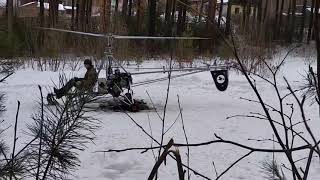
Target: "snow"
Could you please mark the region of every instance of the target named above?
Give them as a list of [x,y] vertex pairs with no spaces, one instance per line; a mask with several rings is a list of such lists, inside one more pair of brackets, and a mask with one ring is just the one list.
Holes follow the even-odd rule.
[[5,7],[7,2],[7,0],[0,0],[0,7]]
[[[228,0],[223,0],[223,3],[228,3],[230,1]],[[221,0],[217,0],[217,3],[220,4],[221,2]]]
[[[214,132],[226,139],[252,146],[262,148],[272,148],[273,144],[269,142],[248,141],[248,138],[257,139],[272,138],[272,132],[267,122],[261,120],[242,118],[235,118],[227,119],[228,116],[239,114],[246,114],[250,112],[261,112],[260,106],[240,99],[242,97],[255,99],[254,94],[243,76],[231,70],[229,77],[230,81],[228,90],[222,93],[216,89],[209,71],[172,80],[166,118],[166,127],[167,129],[179,114],[177,95],[179,95],[187,134],[190,142],[195,143],[214,140]],[[120,149],[130,147],[150,147],[150,140],[124,113],[99,110],[88,113],[102,122],[101,128],[96,132],[97,138],[94,143],[89,145],[87,150],[80,153],[81,166],[71,179],[119,180],[146,179],[154,164],[154,160],[151,150],[143,154],[134,151],[119,153],[96,153],[95,151],[112,149]],[[32,121],[31,116],[38,105],[39,93],[37,85],[46,86],[45,93],[52,89],[53,82],[57,82],[59,73],[47,71],[42,72],[28,68],[18,71],[8,79],[6,84],[1,85],[1,90],[7,93],[7,110],[4,115],[6,125],[12,125],[15,118],[17,100],[21,100],[18,141],[22,141],[26,138],[22,132],[27,123]],[[216,178],[212,164],[213,160],[219,174],[239,157],[247,153],[247,151],[231,145],[215,144],[204,147],[190,148],[190,166],[202,173],[212,178]],[[254,153],[242,161],[225,175],[221,180],[261,180],[265,179],[260,169],[261,161],[271,157],[271,154],[261,153]],[[146,92],[148,91],[158,111],[162,114],[166,94],[167,82],[162,82],[134,88],[135,97],[143,99],[149,104],[151,104]],[[149,117],[153,135],[156,139],[160,139],[161,127],[161,121],[154,111],[143,111],[138,113],[129,113],[137,122],[149,132]],[[301,80],[301,76],[308,68],[308,63],[298,57],[290,57],[281,73],[286,76],[291,83]],[[176,164],[168,157],[167,165],[160,168],[159,177],[166,180],[177,179]],[[168,142],[171,137],[176,142],[184,143],[185,141],[181,125],[181,120],[179,120],[166,135],[164,142]],[[271,104],[275,104],[274,93],[271,86],[257,78],[256,83],[266,101]],[[310,180],[320,179],[320,167],[316,160],[310,170]],[[169,65],[166,61],[146,61],[139,67],[160,67]],[[133,82],[155,78],[166,74],[136,75]],[[78,73],[68,70],[63,71],[69,76],[82,76],[85,70],[81,69]],[[186,148],[179,148],[183,162],[186,162]],[[317,109],[309,108],[309,114],[312,118],[317,115]],[[286,163],[284,157],[280,154],[276,154],[277,161]],[[319,121],[311,121],[312,128],[320,127]],[[285,85],[282,81],[280,87],[281,92],[286,91]],[[9,139],[12,128],[6,132]],[[200,179],[200,178],[192,174],[192,179]],[[320,132],[316,130],[316,136],[319,137]],[[297,159],[304,156],[298,153]],[[101,72],[101,78],[105,72]],[[284,170],[286,174],[290,173]]]
[[[304,13],[296,12],[295,15],[298,16],[302,16],[303,14]],[[286,13],[282,13],[282,15],[287,16],[289,15]]]
[[[311,12],[311,7],[307,8],[306,7],[307,11]],[[318,12],[319,14],[320,12],[320,8]],[[314,12],[315,14],[315,10],[314,8]]]
[[[72,10],[72,6],[63,6],[65,10]],[[76,7],[73,8],[76,9]]]
[[[64,4],[59,4],[58,7],[59,12],[60,11],[64,11],[65,9],[63,5]],[[45,1],[44,5],[44,9],[47,9],[48,11],[50,4],[51,3],[46,3]],[[40,7],[40,2],[38,2],[37,5],[37,7]]]
[[[19,6],[22,7],[23,7],[31,5],[37,3],[37,7],[39,8],[40,6],[40,2],[31,2],[27,3]],[[64,11],[70,7],[68,6],[64,6],[63,4],[59,4],[58,6],[58,10],[60,11]],[[49,10],[50,4],[51,3],[44,2],[44,9]]]

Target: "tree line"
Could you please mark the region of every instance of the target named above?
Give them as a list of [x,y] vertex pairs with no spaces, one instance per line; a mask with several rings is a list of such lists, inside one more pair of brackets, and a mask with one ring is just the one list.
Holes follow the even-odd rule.
[[[95,3],[91,0],[71,0],[71,14],[69,18],[63,18],[59,12],[59,0],[49,0],[49,9],[47,14],[44,4],[46,0],[39,0],[39,13],[37,17],[31,18],[32,26],[63,28],[80,31],[134,35],[165,36],[196,36],[213,37],[213,42],[204,44],[216,46],[221,39],[220,36],[230,36],[230,32],[235,32],[239,36],[243,36],[249,39],[257,45],[262,42],[285,42],[289,43],[298,42],[309,42],[315,38],[314,33],[314,26],[319,9],[318,0],[212,0],[200,0],[196,1],[186,0],[163,0],[159,1],[153,0],[115,0],[112,4],[111,0],[102,0]],[[22,18],[17,18],[17,12],[19,12],[19,8],[15,10],[13,0],[7,0],[6,14],[8,34],[8,39],[12,39],[14,35],[14,25]],[[45,40],[45,33],[37,31],[37,35],[33,35],[38,47],[42,47]],[[94,6],[99,9],[99,16],[93,16],[92,10]],[[24,25],[30,25],[30,21],[24,21]],[[236,12],[240,9],[240,13]]]

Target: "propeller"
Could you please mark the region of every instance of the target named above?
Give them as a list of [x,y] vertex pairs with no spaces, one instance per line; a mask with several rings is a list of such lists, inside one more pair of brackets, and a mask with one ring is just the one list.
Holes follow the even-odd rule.
[[163,36],[165,37],[157,36],[130,36],[116,35],[108,34],[90,33],[78,31],[64,30],[66,29],[49,28],[39,27],[38,29],[54,31],[61,32],[77,34],[81,35],[85,35],[89,36],[106,38],[123,39],[142,40],[146,39],[161,40],[209,40],[212,38],[198,37],[171,37]]

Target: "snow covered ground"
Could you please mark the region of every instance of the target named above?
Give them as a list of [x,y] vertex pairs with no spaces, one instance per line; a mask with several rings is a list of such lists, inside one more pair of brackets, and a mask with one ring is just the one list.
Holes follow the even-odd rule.
[[[254,147],[261,148],[272,148],[274,143],[266,141],[260,142],[247,140],[250,139],[261,139],[272,138],[272,132],[268,122],[256,119],[240,118],[227,119],[228,116],[253,112],[263,112],[259,105],[239,99],[240,97],[257,99],[244,77],[235,71],[231,71],[229,75],[230,83],[226,92],[217,91],[209,71],[172,80],[166,118],[166,130],[175,120],[179,114],[177,94],[180,98],[186,131],[190,143],[197,143],[214,140],[214,132],[225,139],[230,140]],[[93,144],[88,144],[88,149],[80,153],[81,166],[69,179],[121,180],[146,179],[155,163],[151,150],[143,154],[138,151],[131,151],[119,153],[96,153],[95,151],[133,147],[150,147],[151,141],[124,113],[98,110],[89,114],[103,122],[96,133],[97,137]],[[26,125],[32,121],[31,116],[38,106],[39,96],[37,84],[47,88],[45,94],[52,87],[53,83],[58,81],[58,72],[40,72],[28,68],[18,71],[8,79],[6,84],[1,85],[1,90],[7,93],[7,110],[4,114],[6,126],[14,123],[17,100],[21,101],[19,124],[19,141],[23,142],[27,138],[23,132]],[[248,152],[235,146],[223,144],[215,144],[202,147],[195,147],[190,149],[190,167],[213,179],[217,178],[212,162],[215,164],[218,174],[224,171],[229,165]],[[254,153],[234,167],[220,179],[231,180],[262,180],[264,175],[261,171],[261,162],[272,157],[272,154],[262,153]],[[136,97],[143,99],[150,105],[150,101],[146,92],[148,91],[158,111],[162,114],[166,95],[167,81],[136,87],[134,91]],[[286,76],[290,82],[296,85],[302,79],[301,75],[308,69],[308,63],[301,58],[289,57],[280,74]],[[149,122],[154,137],[160,141],[161,127],[161,121],[153,110],[129,114],[150,133]],[[180,118],[166,134],[164,142],[168,142],[170,138],[179,143],[185,143],[182,127],[181,119]],[[175,161],[168,159],[167,166],[161,166],[159,175],[160,179],[178,179]],[[271,86],[257,78],[256,83],[266,101],[270,104],[276,104],[275,96]],[[320,137],[320,122],[318,118],[317,108],[307,108],[309,117],[313,118],[310,123],[317,137]],[[320,166],[316,157],[310,172],[310,180],[320,179]],[[166,61],[148,61],[142,64],[143,67],[159,67],[166,65]],[[134,82],[161,76],[166,74],[155,75],[140,75],[134,77]],[[80,76],[84,73],[83,69],[78,72],[64,71],[71,76],[75,75]],[[184,163],[186,163],[186,148],[179,148]],[[277,161],[281,163],[287,163],[281,154],[276,154]],[[296,159],[307,156],[306,152],[294,154]],[[282,94],[286,91],[285,83],[281,82],[280,87]],[[11,137],[12,128],[6,132],[9,143]],[[191,179],[202,179],[192,174]],[[284,173],[290,173],[284,169]],[[300,114],[296,114],[298,119]]]

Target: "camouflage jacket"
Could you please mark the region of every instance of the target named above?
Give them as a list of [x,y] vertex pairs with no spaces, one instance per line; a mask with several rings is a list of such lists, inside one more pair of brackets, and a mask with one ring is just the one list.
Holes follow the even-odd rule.
[[81,83],[81,89],[90,90],[93,88],[97,81],[98,77],[98,75],[94,67],[91,68],[86,71],[84,78]]

